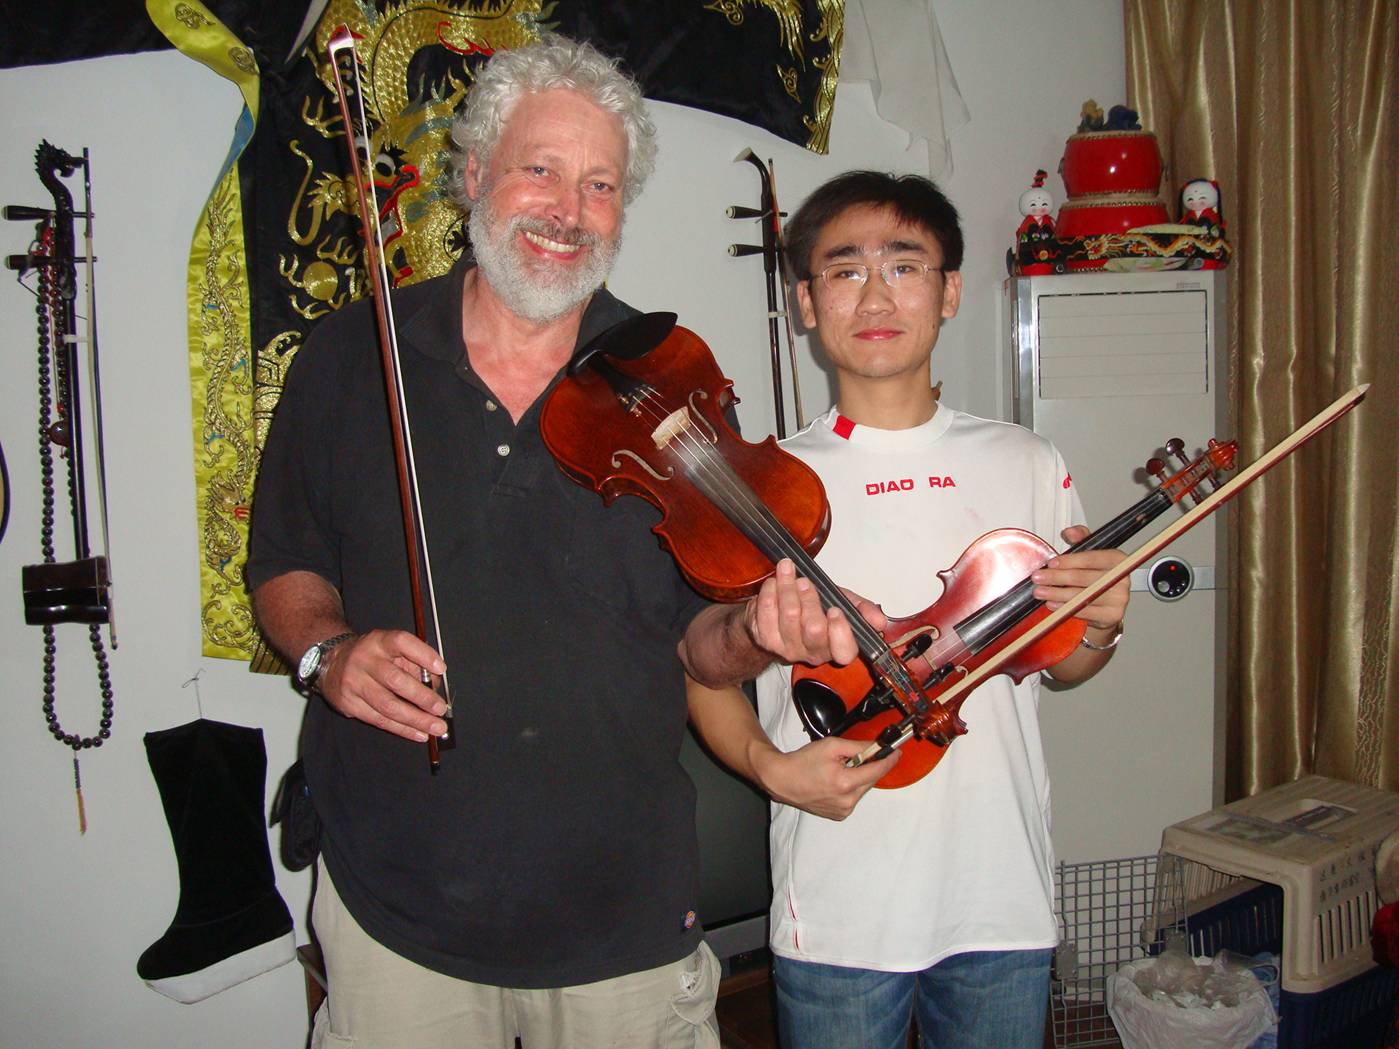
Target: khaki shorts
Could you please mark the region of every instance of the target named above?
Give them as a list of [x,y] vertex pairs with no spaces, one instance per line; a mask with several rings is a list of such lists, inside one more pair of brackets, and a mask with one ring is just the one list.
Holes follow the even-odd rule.
[[345,908],[322,864],[319,868],[312,920],[326,963],[328,996],[315,1017],[310,1049],[513,1049],[518,1036],[524,1049],[720,1049],[714,1006],[720,977],[720,964],[705,943],[689,957],[654,969],[589,984],[549,989],[512,989],[474,983],[443,975],[407,960],[368,937]]

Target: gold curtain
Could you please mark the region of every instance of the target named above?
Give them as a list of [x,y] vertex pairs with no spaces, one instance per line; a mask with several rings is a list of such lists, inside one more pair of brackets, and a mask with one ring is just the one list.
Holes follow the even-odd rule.
[[1226,793],[1232,799],[1311,773],[1399,790],[1399,368],[1399,4],[1386,0],[1125,0],[1129,102],[1160,140],[1174,190],[1193,177],[1217,178],[1234,258],[1230,271],[1230,400],[1243,463],[1252,460],[1341,393],[1360,382],[1373,384],[1362,406],[1231,504],[1233,535]]

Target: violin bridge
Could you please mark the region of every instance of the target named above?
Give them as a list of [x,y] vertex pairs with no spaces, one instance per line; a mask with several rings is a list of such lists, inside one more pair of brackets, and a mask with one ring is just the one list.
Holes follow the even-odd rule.
[[690,427],[691,422],[689,408],[679,408],[666,417],[653,432],[651,436],[657,450],[664,450],[671,441]]

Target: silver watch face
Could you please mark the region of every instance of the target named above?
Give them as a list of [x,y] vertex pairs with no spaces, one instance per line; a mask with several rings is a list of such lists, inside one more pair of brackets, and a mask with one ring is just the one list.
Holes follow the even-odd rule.
[[322,656],[321,645],[317,644],[310,647],[302,656],[297,671],[298,680],[303,684],[309,684],[318,670]]

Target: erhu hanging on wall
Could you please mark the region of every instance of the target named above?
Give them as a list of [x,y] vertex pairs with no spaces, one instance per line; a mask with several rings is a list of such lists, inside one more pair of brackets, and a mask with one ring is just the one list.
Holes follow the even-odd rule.
[[[86,148],[79,158],[43,141],[36,151],[36,172],[52,198],[52,207],[5,206],[5,219],[36,222],[36,233],[27,253],[7,257],[7,268],[36,274],[38,353],[38,433],[42,502],[41,546],[43,562],[22,567],[22,585],[26,623],[44,628],[44,715],[51,735],[72,749],[81,832],[86,829],[77,752],[102,745],[111,733],[114,697],[100,625],[107,624],[112,648],[116,647],[110,566],[98,348],[96,337],[90,165]],[[65,731],[55,711],[57,642],[55,626],[64,623],[87,623],[102,702],[98,729],[91,737]],[[82,398],[79,391],[85,381],[89,398],[102,553],[94,555],[90,549]],[[66,485],[72,524],[72,559],[59,561],[55,544],[55,452],[66,465]],[[74,211],[72,195],[62,181],[80,172],[83,178],[84,211]],[[83,331],[78,328],[78,264],[86,270]],[[84,220],[84,254],[77,254],[76,220]],[[86,379],[82,378],[78,345],[85,345]]]
[[[774,174],[770,160],[766,165],[747,147],[735,159],[735,163],[749,162],[758,170],[760,181],[760,206],[756,209],[739,205],[730,206],[726,211],[727,217],[735,219],[755,219],[760,223],[761,244],[731,244],[728,251],[731,256],[762,254],[766,283],[767,316],[774,395],[776,433],[779,438],[787,437],[779,330],[779,321],[784,321],[788,356],[798,430],[805,427],[789,295],[790,278],[781,226],[783,214],[777,205]],[[778,309],[779,289],[781,305]]]

